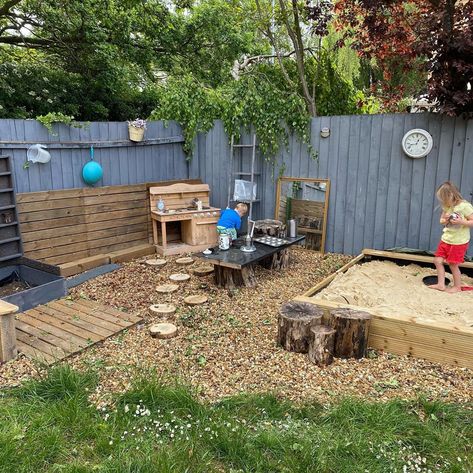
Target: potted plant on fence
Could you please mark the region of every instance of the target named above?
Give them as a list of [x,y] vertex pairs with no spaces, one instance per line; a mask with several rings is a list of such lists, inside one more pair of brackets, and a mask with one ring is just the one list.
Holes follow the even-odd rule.
[[131,141],[138,142],[142,141],[144,137],[144,133],[146,129],[146,120],[137,118],[136,119],[132,121],[128,121],[129,138]]

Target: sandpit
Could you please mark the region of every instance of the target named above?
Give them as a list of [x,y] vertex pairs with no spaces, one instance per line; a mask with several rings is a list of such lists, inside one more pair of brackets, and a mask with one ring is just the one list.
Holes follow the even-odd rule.
[[[344,273],[340,274],[326,287],[313,298],[345,303],[352,305],[373,309],[380,315],[398,315],[415,317],[419,320],[428,320],[447,321],[473,326],[473,290],[450,294],[430,289],[423,284],[422,280],[424,276],[437,274],[433,268],[425,268],[415,264],[401,266],[389,261],[373,261],[353,266]],[[473,286],[473,279],[462,275],[462,284]]]

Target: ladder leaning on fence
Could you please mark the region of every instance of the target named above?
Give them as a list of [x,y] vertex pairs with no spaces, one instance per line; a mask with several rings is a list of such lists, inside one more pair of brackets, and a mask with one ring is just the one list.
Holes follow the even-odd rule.
[[[228,194],[227,207],[230,207],[230,204],[236,202],[235,197],[235,179],[244,179],[250,182],[250,199],[238,199],[238,202],[242,202],[247,203],[249,207],[248,212],[248,219],[252,221],[253,204],[259,202],[257,196],[253,194],[253,189],[255,182],[255,176],[258,174],[255,172],[256,150],[257,146],[256,141],[256,135],[253,133],[252,144],[243,144],[235,143],[233,134],[231,138],[230,149],[229,176],[228,179]],[[250,171],[248,172],[243,171],[243,158],[239,161],[239,165],[237,170],[234,169],[235,154],[235,149],[246,149],[251,150],[251,156]],[[233,198],[232,195],[232,189],[233,191]]]

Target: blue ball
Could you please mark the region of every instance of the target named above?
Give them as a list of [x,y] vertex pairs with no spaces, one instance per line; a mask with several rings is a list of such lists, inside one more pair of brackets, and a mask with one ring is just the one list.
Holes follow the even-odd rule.
[[90,161],[84,165],[82,171],[82,176],[84,180],[87,184],[92,185],[98,182],[103,176],[103,170],[100,164],[94,161]]

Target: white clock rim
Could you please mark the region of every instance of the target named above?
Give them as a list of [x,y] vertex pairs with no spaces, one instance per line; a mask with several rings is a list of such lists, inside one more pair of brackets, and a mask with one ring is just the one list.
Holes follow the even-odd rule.
[[[433,147],[433,139],[429,132],[423,129],[412,129],[407,131],[403,137],[402,142],[402,148],[405,154],[410,157],[415,159],[424,157],[429,154]],[[406,141],[409,136],[415,133],[419,133],[426,137],[428,145],[426,150],[420,154],[413,154],[409,152],[406,148]]]

